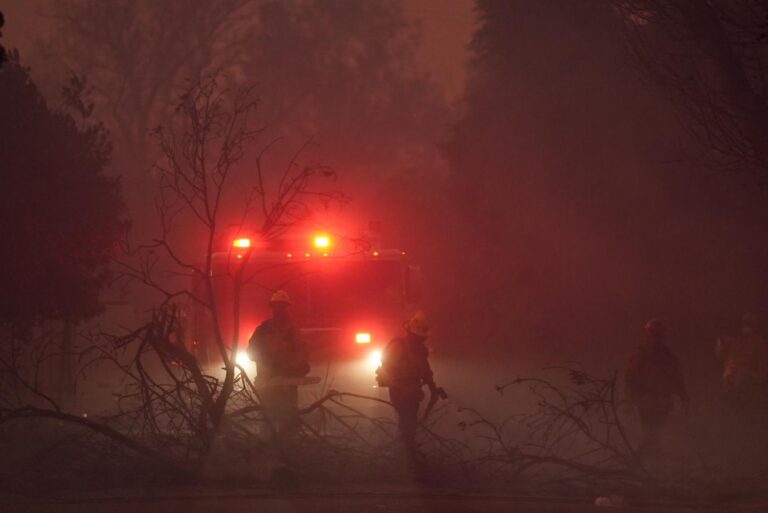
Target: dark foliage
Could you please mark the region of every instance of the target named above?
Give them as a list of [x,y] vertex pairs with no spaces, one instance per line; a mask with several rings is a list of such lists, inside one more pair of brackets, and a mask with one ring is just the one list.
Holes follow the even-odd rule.
[[[627,339],[627,326],[638,326],[644,317],[663,315],[675,320],[681,342],[699,355],[703,352],[694,345],[724,327],[738,310],[760,308],[766,297],[755,276],[763,265],[766,212],[754,191],[739,187],[733,178],[705,171],[687,155],[701,155],[695,140],[675,120],[677,109],[660,88],[647,83],[627,61],[620,17],[608,2],[482,0],[477,3],[479,25],[472,42],[472,59],[463,110],[445,149],[451,164],[456,203],[462,213],[466,247],[474,248],[459,264],[466,272],[467,286],[460,287],[466,305],[478,304],[474,326],[489,327],[481,334],[506,351],[510,343],[528,344],[524,349],[527,355],[543,349],[545,360],[561,351],[576,359],[599,347],[615,354],[629,348],[614,341]],[[475,301],[463,295],[466,288],[478,295]]]
[[0,310],[0,321],[17,325],[28,324],[48,319],[81,320],[94,315],[99,309],[99,292],[107,277],[106,266],[126,227],[118,181],[103,174],[111,151],[108,135],[102,126],[78,123],[67,113],[54,111],[48,106],[31,80],[27,69],[13,56],[0,72],[0,98],[2,103],[0,122],[0,233],[3,241]]
[[[475,249],[460,265],[473,270],[468,282],[480,297],[477,315],[490,330],[482,334],[506,347],[509,339],[545,341],[536,347],[551,347],[564,337],[589,333],[597,323],[590,316],[600,311],[601,322],[614,314],[615,297],[605,304],[608,293],[629,290],[624,271],[631,264],[625,256],[657,236],[642,225],[655,223],[654,214],[642,211],[638,188],[632,184],[639,167],[648,170],[647,127],[658,119],[635,116],[643,100],[615,48],[615,25],[611,11],[600,2],[480,0],[477,4],[479,23],[471,44],[472,56],[463,110],[445,147],[454,179],[455,202],[461,212],[466,240],[461,245]],[[590,278],[599,270],[604,278],[597,284]],[[632,128],[627,128],[627,119],[633,119]]]
[[768,140],[765,135],[768,124],[768,98],[765,88],[768,47],[765,40],[766,20],[768,16],[768,3],[762,0],[717,0],[709,2],[690,0],[659,1],[655,0],[614,0],[624,24],[628,54],[643,74],[664,88],[679,109],[683,123],[707,152],[706,164],[732,171],[750,171],[761,177],[764,186],[768,167]]
[[[7,58],[6,56],[6,52],[5,48],[1,45],[0,46],[0,68],[4,62],[5,62]],[[0,12],[0,28],[1,30],[4,24],[4,17],[2,12]],[[0,37],[2,37],[2,32],[0,32]]]

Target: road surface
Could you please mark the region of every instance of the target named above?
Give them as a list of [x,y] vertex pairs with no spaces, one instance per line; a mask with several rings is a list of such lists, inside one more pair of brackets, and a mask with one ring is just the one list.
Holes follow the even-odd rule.
[[476,513],[573,513],[610,511],[654,513],[713,513],[717,512],[756,513],[768,512],[768,504],[684,504],[680,503],[630,504],[620,507],[601,507],[586,499],[565,499],[441,493],[356,493],[352,494],[306,493],[283,495],[242,491],[219,494],[211,493],[175,493],[142,497],[131,494],[91,497],[48,499],[0,497],[0,512],[7,513],[233,513],[413,513],[421,512],[460,513],[468,512]]

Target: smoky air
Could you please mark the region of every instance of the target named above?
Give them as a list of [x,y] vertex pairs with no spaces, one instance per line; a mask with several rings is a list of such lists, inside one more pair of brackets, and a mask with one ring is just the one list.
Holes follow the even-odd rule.
[[0,509],[14,511],[145,507],[166,510],[308,510],[577,511],[585,505],[719,511],[765,506],[768,421],[768,237],[768,104],[765,89],[768,48],[768,2],[748,0],[580,0],[248,0],[196,1],[0,0],[0,221],[4,244],[0,291]]

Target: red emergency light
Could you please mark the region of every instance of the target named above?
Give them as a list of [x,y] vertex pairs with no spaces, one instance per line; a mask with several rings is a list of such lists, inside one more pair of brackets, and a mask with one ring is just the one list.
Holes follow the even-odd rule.
[[330,248],[331,244],[331,237],[327,234],[316,234],[313,239],[313,245],[317,248],[322,249],[326,249]]
[[251,247],[252,246],[252,242],[250,238],[239,238],[234,240],[232,244],[234,248],[246,249]]
[[366,332],[359,332],[355,334],[355,342],[358,344],[367,344],[371,343],[371,334]]

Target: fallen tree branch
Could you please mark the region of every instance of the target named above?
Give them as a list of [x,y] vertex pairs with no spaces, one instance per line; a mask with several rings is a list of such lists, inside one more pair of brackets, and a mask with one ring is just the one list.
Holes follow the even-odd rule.
[[91,420],[87,418],[58,411],[50,410],[28,406],[11,410],[0,410],[0,424],[21,419],[43,418],[59,420],[83,427],[107,437],[138,454],[163,465],[176,472],[188,476],[192,474],[189,469],[185,468],[164,454],[148,447],[138,442],[132,438],[106,425]]

